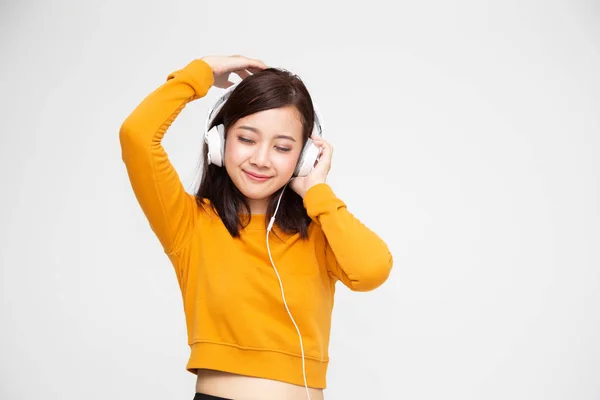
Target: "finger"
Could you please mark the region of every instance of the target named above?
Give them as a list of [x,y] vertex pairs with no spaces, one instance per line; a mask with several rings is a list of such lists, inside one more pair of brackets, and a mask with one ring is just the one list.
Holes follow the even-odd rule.
[[311,139],[315,142],[320,142],[318,143],[327,142],[322,136],[317,133],[313,133],[311,136]]
[[269,66],[261,60],[259,59],[250,59],[251,63],[249,66],[249,68],[251,68],[261,70],[269,68]]
[[255,73],[261,70],[266,69],[269,67],[261,60],[247,57],[239,55],[232,56],[241,59],[245,64],[245,68],[249,69],[251,72]]
[[331,162],[331,157],[326,154],[324,154],[316,160],[313,170],[314,170],[316,174],[328,174],[326,173],[330,170]]
[[243,69],[239,69],[241,70],[237,70],[233,72],[238,75],[242,80],[249,76],[250,76],[250,74],[247,70]]
[[319,160],[321,163],[322,161],[326,163],[330,162],[330,161],[332,157],[332,147],[326,144],[322,144],[320,147],[320,151]]
[[332,148],[331,144],[325,140],[321,138],[315,138],[314,140],[313,138],[313,143],[318,147],[322,147],[326,146],[330,148]]

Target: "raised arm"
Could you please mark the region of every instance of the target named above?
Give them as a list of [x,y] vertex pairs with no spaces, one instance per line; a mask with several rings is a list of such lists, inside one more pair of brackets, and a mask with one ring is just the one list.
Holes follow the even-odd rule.
[[352,290],[357,291],[368,291],[377,288],[387,280],[393,264],[393,257],[387,245],[383,240],[348,211],[345,203],[336,197],[330,186],[324,182],[311,187],[304,196],[304,204],[311,219],[319,224],[327,239],[326,254],[327,264],[330,274]]
[[173,254],[179,251],[191,234],[198,210],[194,196],[186,192],[161,143],[163,137],[169,127],[187,103],[204,96],[212,86],[226,88],[233,84],[228,78],[233,71],[243,79],[253,73],[269,67],[261,61],[239,55],[233,56],[206,56],[191,62],[182,69],[168,75],[166,82],[145,98],[124,122],[120,130],[120,139],[122,154],[135,195],[152,228],[167,254]]
[[120,129],[120,139],[122,155],[134,193],[151,227],[167,254],[177,252],[180,246],[184,244],[193,227],[197,207],[194,197],[186,192],[161,143],[165,133],[174,120],[188,102],[204,96],[213,84],[214,78],[212,68],[200,58],[191,62],[184,68],[168,75],[166,82],[145,98],[126,119]]

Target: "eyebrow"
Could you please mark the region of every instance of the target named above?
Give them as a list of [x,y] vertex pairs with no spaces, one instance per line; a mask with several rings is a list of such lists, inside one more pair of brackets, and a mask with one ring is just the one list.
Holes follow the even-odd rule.
[[[260,131],[256,128],[250,126],[242,125],[243,126],[239,126],[238,129],[243,129],[247,130],[260,134]],[[280,134],[275,137],[276,138],[288,139],[294,142],[296,142],[296,140],[292,137],[288,135],[284,135]]]

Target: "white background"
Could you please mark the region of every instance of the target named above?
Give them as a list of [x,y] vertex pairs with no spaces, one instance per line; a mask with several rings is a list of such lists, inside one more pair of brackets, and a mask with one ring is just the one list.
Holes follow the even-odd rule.
[[[354,293],[338,285],[326,399],[588,400],[600,398],[600,160],[600,6],[594,1],[430,1],[424,2],[226,1],[70,1],[0,3],[1,194],[0,223],[1,300],[0,359],[0,399],[191,399],[196,377],[184,370],[188,355],[183,309],[175,275],[135,200],[121,158],[118,136],[119,126],[136,105],[173,71],[202,56],[212,54],[243,54],[300,74],[323,115],[327,137],[336,149],[329,182],[351,211],[387,241],[396,260],[392,274],[384,286],[370,293]],[[218,92],[214,91],[186,107],[163,142],[186,187],[191,188],[196,175],[205,111]]]

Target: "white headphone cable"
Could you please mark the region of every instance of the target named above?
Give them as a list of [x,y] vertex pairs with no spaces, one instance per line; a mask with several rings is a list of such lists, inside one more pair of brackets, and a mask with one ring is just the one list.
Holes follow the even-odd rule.
[[278,210],[280,202],[287,184],[284,187],[277,203],[276,208],[267,228],[266,241],[267,248],[270,260],[277,276],[280,286],[282,294],[283,301],[286,309],[295,327],[299,337],[302,357],[302,363],[304,382],[307,396],[309,400],[310,400],[310,396],[307,383],[305,364],[305,360],[302,337],[298,327],[289,309],[286,301],[283,287],[281,279],[272,257],[269,244],[269,234],[273,226],[275,219],[276,214]]

